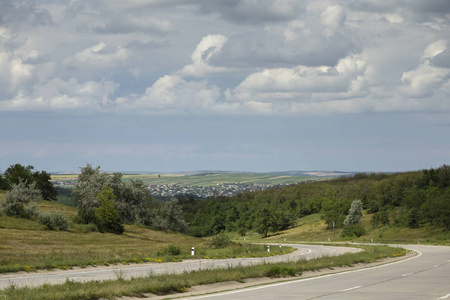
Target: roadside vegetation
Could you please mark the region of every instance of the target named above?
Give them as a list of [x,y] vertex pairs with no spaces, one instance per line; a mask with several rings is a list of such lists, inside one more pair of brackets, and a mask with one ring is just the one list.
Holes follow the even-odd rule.
[[239,267],[188,272],[176,275],[152,275],[142,278],[126,278],[125,274],[117,274],[118,280],[81,283],[69,281],[59,285],[46,285],[36,288],[19,288],[12,286],[0,292],[0,296],[10,300],[23,299],[40,299],[44,300],[61,299],[75,299],[80,300],[101,299],[115,299],[122,296],[142,297],[147,293],[163,295],[186,292],[191,286],[230,281],[242,282],[248,278],[255,278],[268,277],[275,278],[300,276],[303,272],[320,270],[320,269],[350,266],[360,263],[369,263],[385,257],[396,257],[405,255],[405,249],[382,246],[357,246],[366,250],[358,253],[350,253],[335,257],[327,257],[309,260],[300,260],[288,263],[264,264],[247,267]]
[[[2,243],[0,249],[0,273],[23,271],[33,271],[52,268],[67,269],[77,266],[82,267],[116,264],[159,263],[194,258],[223,258],[265,256],[269,255],[263,245],[251,245],[242,241],[238,243],[233,242],[224,234],[206,239],[192,237],[178,233],[170,233],[148,229],[144,226],[132,225],[125,225],[125,231],[122,235],[92,231],[89,225],[81,224],[72,224],[70,228],[65,231],[55,231],[49,230],[37,220],[24,219],[2,215],[0,219],[0,239]],[[74,209],[46,201],[38,202],[37,208],[47,213],[59,211],[67,216],[75,215]],[[279,248],[275,246],[271,254],[289,253],[293,250],[288,247]],[[191,257],[191,247],[195,247],[195,255]],[[67,210],[59,210],[63,208]]]

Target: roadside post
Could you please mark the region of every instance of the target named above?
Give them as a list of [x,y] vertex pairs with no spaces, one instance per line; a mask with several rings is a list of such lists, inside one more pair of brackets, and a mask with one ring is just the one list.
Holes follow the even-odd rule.
[[194,256],[195,252],[195,247],[192,247],[191,250],[191,255]]
[[270,252],[270,246],[268,244],[267,248],[267,252]]
[[335,239],[335,221],[333,221],[333,239]]

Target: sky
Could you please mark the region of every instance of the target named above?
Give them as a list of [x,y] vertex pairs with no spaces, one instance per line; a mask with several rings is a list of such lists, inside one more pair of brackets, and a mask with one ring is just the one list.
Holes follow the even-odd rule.
[[450,162],[450,0],[400,0],[394,1],[360,0],[337,1],[319,0],[304,1],[290,0],[62,0],[18,1],[0,0],[0,172],[14,164],[33,165],[37,170],[77,172],[88,163],[103,170],[165,172],[205,170],[249,171],[258,172],[304,170],[371,172],[392,172],[434,168]]

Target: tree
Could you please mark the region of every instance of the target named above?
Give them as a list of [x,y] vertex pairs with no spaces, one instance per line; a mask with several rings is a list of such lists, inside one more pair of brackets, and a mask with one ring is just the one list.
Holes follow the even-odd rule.
[[97,196],[108,183],[108,179],[109,175],[106,173],[100,173],[99,168],[93,169],[89,163],[85,168],[81,168],[81,172],[78,178],[77,183],[74,188],[74,193],[76,194],[77,206],[77,213],[82,222],[86,224],[90,223],[95,221],[95,209],[99,207],[100,203]]
[[266,208],[263,208],[257,213],[255,227],[256,231],[264,237],[268,237],[268,232],[272,230],[273,229],[274,221],[274,217],[270,210]]
[[116,206],[121,218],[124,223],[131,224],[148,218],[152,215],[148,208],[151,207],[152,200],[148,190],[142,181],[138,180],[132,180],[126,183],[122,182],[122,173],[114,173],[110,178],[109,184],[113,190],[116,197]]
[[359,200],[354,200],[351,204],[351,206],[348,214],[345,220],[344,221],[344,225],[349,226],[360,224],[360,222],[362,215],[362,202]]
[[115,201],[116,197],[114,196],[112,188],[106,185],[102,190],[97,196],[100,206],[95,209],[95,215],[96,219],[95,222],[99,228],[101,232],[107,231],[113,233],[120,234],[124,232],[124,228],[117,210],[115,207]]
[[[5,172],[4,177],[3,184],[0,183],[5,189],[10,189],[13,184],[18,184],[21,180],[27,185],[33,183],[37,184],[35,186],[41,193],[43,199],[48,200],[56,200],[57,192],[52,183],[51,182],[51,176],[45,171],[38,171],[32,172],[34,169],[34,167],[30,165],[26,166],[26,167],[19,164],[15,164],[10,166]],[[0,189],[2,188],[0,185]]]
[[37,171],[32,174],[33,180],[36,184],[36,186],[41,192],[43,199],[51,201],[55,201],[57,196],[57,191],[54,187],[51,181],[51,175],[44,171],[38,172],[40,171]]
[[107,185],[111,188],[115,197],[115,206],[123,223],[131,224],[139,221],[144,224],[151,224],[149,218],[153,217],[152,212],[150,209],[152,200],[148,191],[142,181],[138,180],[125,183],[122,180],[122,173],[109,174],[100,172],[100,166],[94,169],[89,163],[87,166],[82,168],[76,185],[73,192],[76,194],[78,216],[80,217],[83,223],[91,223],[94,219],[94,210],[100,206],[97,196]]
[[188,229],[188,225],[185,221],[183,217],[183,212],[176,198],[172,198],[171,201],[162,204],[156,217],[155,218],[155,227],[159,229],[172,231],[177,232],[186,232]]
[[350,205],[349,201],[345,199],[324,198],[322,202],[322,218],[324,218],[327,225],[327,229],[332,229],[334,223],[334,228],[341,228],[346,217],[346,213],[348,212]]
[[12,184],[19,184],[20,181],[22,181],[27,185],[32,183],[33,181],[32,171],[34,168],[33,166],[29,165],[25,167],[20,164],[14,164],[16,165],[11,165],[4,173],[5,181],[6,179],[7,189],[10,189],[12,186]]
[[350,206],[349,212],[344,222],[345,227],[341,234],[342,237],[350,237],[355,236],[359,237],[365,234],[365,229],[361,226],[360,222],[362,215],[362,203],[361,201],[356,199],[351,204],[351,208]]
[[42,198],[40,191],[36,188],[34,183],[27,185],[24,181],[20,180],[17,184],[13,183],[10,188],[5,195],[5,199],[2,204],[3,209],[6,214],[10,216],[17,216],[27,218],[37,216],[37,209],[36,205],[37,201],[41,200]]
[[8,188],[7,182],[0,174],[0,190],[7,190]]

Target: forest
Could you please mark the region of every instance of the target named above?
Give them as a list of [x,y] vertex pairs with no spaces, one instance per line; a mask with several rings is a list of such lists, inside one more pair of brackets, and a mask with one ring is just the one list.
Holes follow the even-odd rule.
[[[344,228],[346,217],[354,200],[360,200],[363,208],[371,217],[371,223],[374,227],[387,225],[392,226],[415,228],[426,225],[440,227],[446,231],[450,230],[450,166],[443,164],[440,168],[410,172],[389,174],[381,173],[359,173],[352,176],[312,183],[300,184],[254,192],[245,192],[232,197],[214,197],[208,200],[197,200],[190,197],[179,196],[178,200],[182,206],[186,220],[190,226],[188,233],[195,236],[208,236],[217,234],[223,231],[236,232],[243,235],[250,231],[255,231],[264,236],[295,226],[297,220],[302,217],[319,212],[326,223],[327,229],[338,228]],[[358,236],[364,233],[364,229],[353,232]]]

